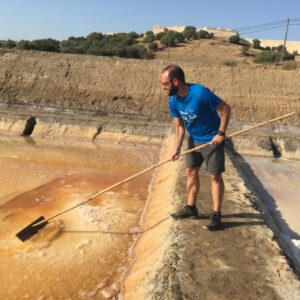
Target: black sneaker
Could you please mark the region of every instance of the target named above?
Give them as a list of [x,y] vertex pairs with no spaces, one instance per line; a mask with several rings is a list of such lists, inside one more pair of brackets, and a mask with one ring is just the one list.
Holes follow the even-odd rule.
[[171,216],[175,219],[177,220],[178,219],[192,218],[196,219],[198,216],[198,210],[195,206],[195,208],[191,208],[190,206],[186,205],[182,209],[175,213],[172,213]]
[[204,228],[209,230],[212,231],[220,229],[221,225],[221,213],[217,212],[212,212],[214,213],[211,213],[208,224],[203,226]]

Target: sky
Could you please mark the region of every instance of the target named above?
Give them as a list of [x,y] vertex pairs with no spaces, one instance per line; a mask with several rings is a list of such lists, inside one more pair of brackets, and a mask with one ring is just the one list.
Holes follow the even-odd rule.
[[[86,36],[92,32],[134,32],[141,33],[151,30],[153,25],[178,26],[192,25],[198,29],[206,26],[232,29],[241,28],[241,37],[247,38],[270,39],[284,39],[287,19],[292,19],[288,28],[288,40],[300,41],[300,0],[294,0],[209,0],[203,1],[197,0],[116,0],[0,0],[0,40],[11,39],[17,41],[24,39],[31,40],[45,38],[51,38],[59,40],[66,39],[71,36]],[[266,29],[262,26],[256,26],[269,23],[268,27],[278,27],[268,30],[245,34],[249,32]]]

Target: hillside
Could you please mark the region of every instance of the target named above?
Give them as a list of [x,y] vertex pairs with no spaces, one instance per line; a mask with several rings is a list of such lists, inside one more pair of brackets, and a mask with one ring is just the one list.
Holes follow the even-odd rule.
[[161,51],[156,52],[156,59],[161,60],[168,60],[168,56],[170,60],[182,61],[192,63],[196,63],[212,65],[222,65],[226,62],[234,62],[237,64],[248,65],[252,65],[254,55],[259,51],[251,47],[249,50],[249,56],[242,55],[242,45],[229,44],[228,39],[220,38],[216,38],[212,39],[201,39],[179,44],[177,47],[169,48],[170,49],[160,46]]
[[[186,51],[189,55],[181,54],[185,47],[171,49],[173,59],[169,61],[163,60],[166,51],[160,51],[155,60],[141,60],[65,54],[56,54],[44,52],[24,51],[5,51],[0,53],[0,96],[2,107],[24,105],[44,108],[61,109],[67,109],[78,111],[86,110],[95,115],[105,113],[126,115],[139,118],[144,117],[164,121],[168,119],[167,95],[161,88],[159,78],[161,70],[167,65],[173,63],[179,64],[185,69],[187,82],[199,82],[207,86],[231,105],[233,109],[233,116],[236,120],[249,121],[256,121],[280,115],[295,110],[299,111],[300,68],[286,70],[280,65],[260,65],[252,63],[237,63],[235,67],[223,65],[222,60],[244,60],[239,53],[241,47],[220,42],[222,46],[211,45],[212,41],[206,41],[201,46],[205,54],[195,51],[198,41],[194,41]],[[299,118],[290,118],[289,122],[299,124]],[[223,47],[228,50],[228,55],[221,55]],[[213,51],[208,47],[213,47]]]

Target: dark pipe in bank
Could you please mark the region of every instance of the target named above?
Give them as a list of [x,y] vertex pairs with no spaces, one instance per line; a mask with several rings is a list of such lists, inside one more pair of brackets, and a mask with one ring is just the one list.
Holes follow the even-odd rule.
[[34,117],[30,117],[26,122],[26,124],[22,134],[20,135],[23,136],[30,136],[32,133],[37,123],[36,118]]

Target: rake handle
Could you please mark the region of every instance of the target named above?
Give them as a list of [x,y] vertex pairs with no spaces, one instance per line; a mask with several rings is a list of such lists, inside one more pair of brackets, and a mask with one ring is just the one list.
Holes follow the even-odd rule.
[[[40,224],[48,221],[56,217],[76,208],[90,201],[95,198],[116,187],[131,180],[164,164],[168,162],[172,161],[172,159],[165,159],[167,160],[160,161],[160,162],[137,173],[106,188],[91,196],[86,200],[74,206],[51,217],[33,225],[34,226],[36,226]],[[260,123],[245,129],[243,129],[228,135],[228,137],[232,137],[253,129],[273,122],[293,115],[297,113],[295,112],[291,112],[291,113]],[[210,143],[206,143],[180,153],[179,156],[180,157],[186,154],[203,148],[209,144]]]

